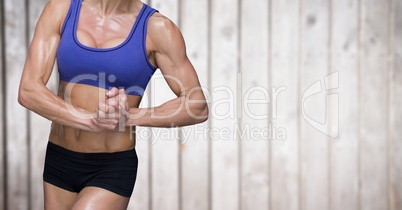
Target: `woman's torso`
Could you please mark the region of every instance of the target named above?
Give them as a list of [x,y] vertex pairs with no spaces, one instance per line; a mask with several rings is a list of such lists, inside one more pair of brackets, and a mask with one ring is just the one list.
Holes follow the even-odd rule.
[[[105,101],[106,91],[114,87],[132,90],[127,96],[129,107],[138,107],[147,84],[155,69],[147,57],[149,53],[145,46],[146,26],[148,18],[154,11],[139,2],[134,3],[131,11],[122,12],[122,14],[103,18],[96,14],[96,8],[79,0],[72,0],[69,12],[64,23],[58,53],[58,61],[60,77],[58,96],[75,107],[84,109],[94,113],[98,107],[98,103]],[[112,131],[92,132],[61,125],[53,122],[49,138],[50,141],[71,150],[81,152],[111,152],[127,150],[135,147],[135,128],[120,126],[120,130]]]

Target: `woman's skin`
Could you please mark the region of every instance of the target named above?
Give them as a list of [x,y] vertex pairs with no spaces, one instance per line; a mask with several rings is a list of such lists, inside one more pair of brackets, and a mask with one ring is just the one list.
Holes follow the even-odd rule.
[[[51,92],[46,86],[52,71],[60,38],[61,28],[69,8],[71,0],[50,0],[46,6],[37,24],[34,36],[31,44],[21,80],[18,100],[21,105],[52,121],[51,130],[49,140],[67,149],[80,152],[112,152],[128,150],[135,147],[135,138],[130,127],[138,126],[166,127],[190,125],[205,121],[208,116],[208,108],[195,71],[191,63],[187,57],[183,38],[177,27],[169,19],[156,12],[149,20],[146,41],[146,49],[150,63],[160,69],[170,87],[177,97],[157,107],[147,108],[138,108],[141,96],[126,95],[124,91],[114,88],[110,91],[93,86],[69,83],[61,81],[57,95]],[[80,14],[77,32],[78,40],[84,45],[97,48],[109,48],[120,44],[126,39],[137,16],[143,4],[138,0],[84,0]],[[45,202],[45,209],[53,210],[74,209],[97,210],[126,209],[129,199],[103,189],[95,187],[87,187],[78,193],[70,192],[44,182]]]

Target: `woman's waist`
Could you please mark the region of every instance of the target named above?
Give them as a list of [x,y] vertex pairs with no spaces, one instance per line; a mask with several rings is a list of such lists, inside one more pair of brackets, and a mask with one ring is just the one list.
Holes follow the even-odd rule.
[[109,131],[93,132],[79,129],[57,124],[53,123],[51,131],[49,137],[49,141],[60,146],[72,151],[88,153],[109,152],[115,152],[129,150],[135,147],[135,127],[124,127],[124,129],[113,131]]

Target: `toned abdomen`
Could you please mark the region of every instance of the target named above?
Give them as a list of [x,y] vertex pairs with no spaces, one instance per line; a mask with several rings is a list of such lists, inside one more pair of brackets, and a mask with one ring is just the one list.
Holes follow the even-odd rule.
[[[135,127],[126,127],[122,124],[119,129],[115,131],[110,131],[94,132],[82,130],[75,128],[58,124],[53,122],[49,138],[52,142],[66,148],[67,149],[80,152],[111,152],[128,150],[135,146]],[[106,96],[105,94],[107,90],[93,86],[81,84],[74,84],[61,81],[60,83],[58,95],[68,103],[73,105],[73,107],[81,108],[94,113],[97,110],[99,102],[105,102]],[[129,107],[138,107],[141,100],[140,96],[127,95]],[[78,111],[71,108],[70,112],[73,114]]]

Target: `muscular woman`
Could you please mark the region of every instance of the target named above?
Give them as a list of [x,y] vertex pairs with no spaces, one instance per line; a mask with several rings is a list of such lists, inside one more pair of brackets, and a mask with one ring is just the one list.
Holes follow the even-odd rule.
[[[194,68],[187,57],[183,37],[174,23],[154,9],[138,0],[50,0],[44,9],[37,24],[22,76],[19,91],[19,104],[52,121],[45,161],[44,178],[45,209],[54,210],[72,209],[77,210],[83,209],[110,210],[126,209],[135,184],[138,160],[135,149],[135,137],[132,132],[136,126],[168,127],[190,125],[205,121],[208,116],[208,108]],[[177,97],[157,107],[138,108],[146,86],[157,67],[159,68],[168,84]],[[60,77],[58,93],[54,94],[46,86],[56,60]]]

